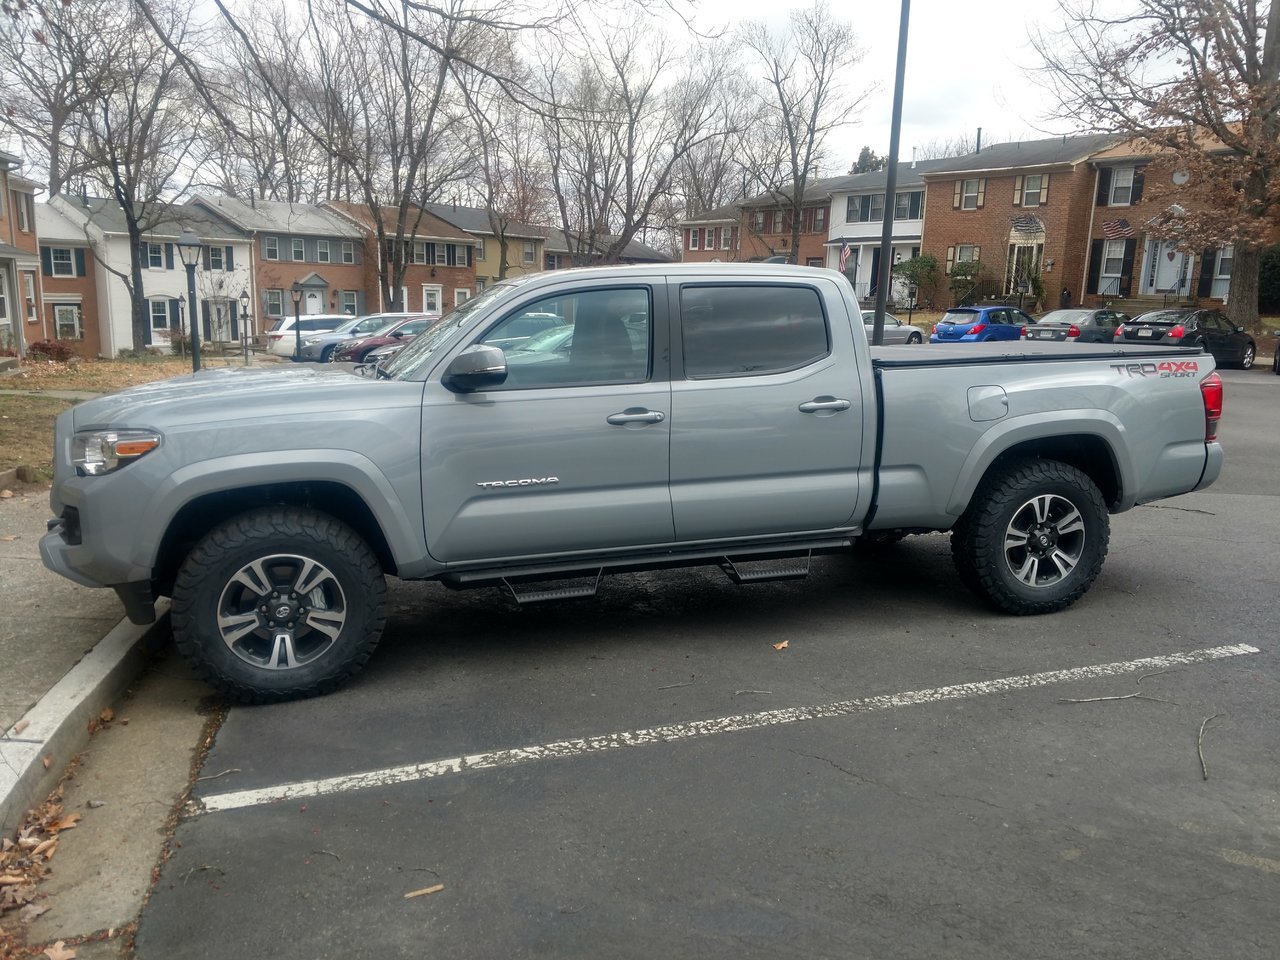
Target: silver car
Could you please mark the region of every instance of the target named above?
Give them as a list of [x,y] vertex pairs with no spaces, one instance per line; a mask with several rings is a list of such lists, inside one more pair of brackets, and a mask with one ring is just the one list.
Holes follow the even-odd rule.
[[[906,323],[893,315],[886,313],[884,321],[883,344],[921,344],[926,336],[921,328]],[[875,315],[873,310],[863,310],[862,315],[867,337],[871,339]]]
[[335,348],[343,341],[369,335],[401,316],[406,317],[410,314],[387,314],[382,313],[360,317],[352,317],[329,332],[303,334],[300,355],[303,361],[327,363]]

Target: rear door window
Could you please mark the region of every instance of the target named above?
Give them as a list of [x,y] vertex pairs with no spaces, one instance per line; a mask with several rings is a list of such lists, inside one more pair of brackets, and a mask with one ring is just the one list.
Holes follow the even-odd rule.
[[690,379],[700,379],[766,375],[800,368],[830,355],[830,332],[819,294],[812,287],[752,285],[685,286],[680,290],[681,330],[685,375]]

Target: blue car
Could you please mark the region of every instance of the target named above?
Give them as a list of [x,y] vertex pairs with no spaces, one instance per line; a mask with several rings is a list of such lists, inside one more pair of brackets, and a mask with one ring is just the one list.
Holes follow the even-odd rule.
[[984,307],[959,307],[949,310],[934,328],[930,338],[930,343],[977,342],[1019,340],[1024,336],[1026,326],[1034,322],[1031,317],[1016,307],[1000,306]]

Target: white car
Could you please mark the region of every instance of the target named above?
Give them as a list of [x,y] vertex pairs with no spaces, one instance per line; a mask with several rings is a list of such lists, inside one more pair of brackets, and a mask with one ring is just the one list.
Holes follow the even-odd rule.
[[298,332],[294,328],[294,318],[290,316],[276,319],[267,334],[267,352],[272,355],[283,357],[293,357],[299,341],[299,333],[302,340],[313,334],[331,331],[343,323],[353,319],[349,314],[313,314],[300,316],[298,323]]

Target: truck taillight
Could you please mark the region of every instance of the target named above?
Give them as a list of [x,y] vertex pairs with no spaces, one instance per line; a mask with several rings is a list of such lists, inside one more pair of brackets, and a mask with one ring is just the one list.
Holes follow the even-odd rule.
[[985,330],[988,324],[983,323],[979,323],[974,325],[967,331],[971,334],[976,334],[981,332]]
[[1206,428],[1205,441],[1215,441],[1224,403],[1224,387],[1223,382],[1218,374],[1214,371],[1200,383],[1205,413]]
[[1185,327],[1180,324],[1174,326],[1169,330],[1168,335],[1170,338],[1179,339],[1185,335]]
[[1077,338],[1081,336],[1081,332],[1079,327],[1073,324],[1069,326],[1067,333],[1067,337],[1072,338]]

